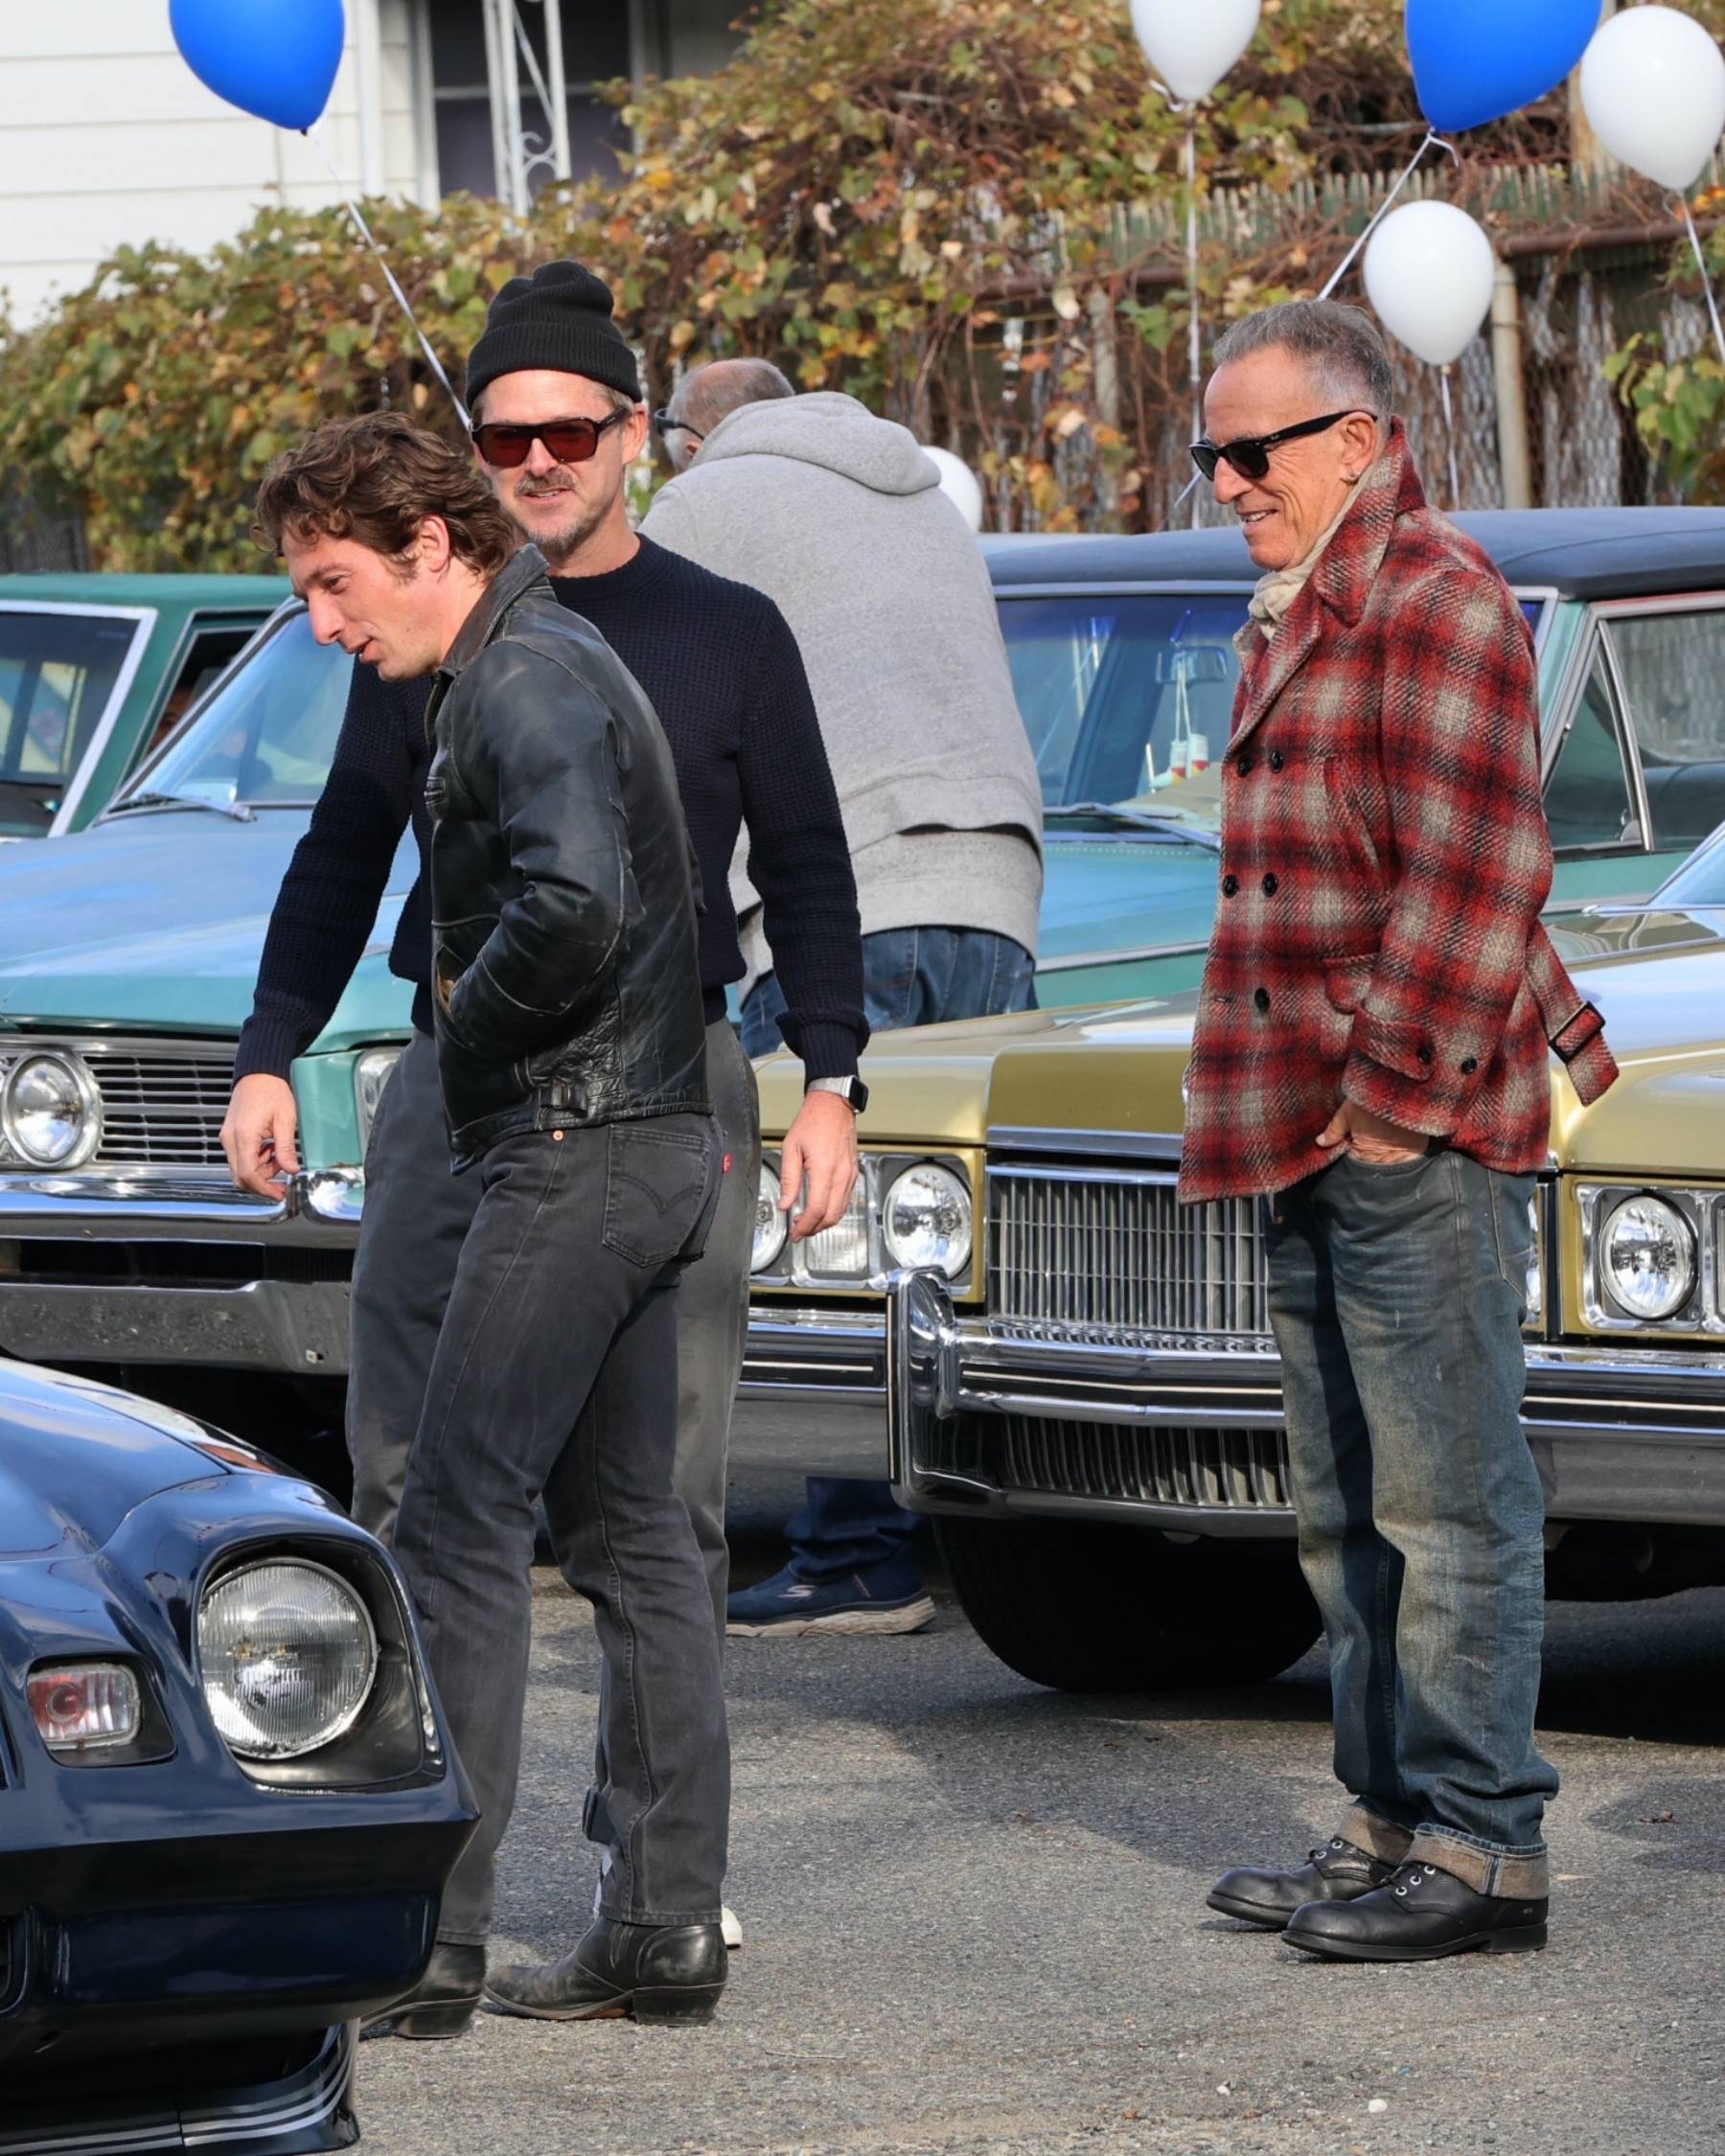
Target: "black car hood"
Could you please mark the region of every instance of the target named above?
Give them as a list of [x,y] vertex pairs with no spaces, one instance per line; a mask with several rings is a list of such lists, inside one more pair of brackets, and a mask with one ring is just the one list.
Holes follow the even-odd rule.
[[101,1384],[0,1360],[0,1561],[48,1558],[74,1548],[104,1546],[134,1506],[164,1489],[222,1475],[248,1462],[242,1449],[210,1438],[200,1425],[170,1410]]

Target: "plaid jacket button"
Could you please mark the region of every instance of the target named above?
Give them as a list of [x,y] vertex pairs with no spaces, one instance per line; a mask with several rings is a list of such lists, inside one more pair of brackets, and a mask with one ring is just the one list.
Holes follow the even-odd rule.
[[1243,777],[1249,774],[1253,767],[1253,760],[1249,754],[1241,754],[1236,761],[1236,770],[1239,776]]
[[1470,1056],[1462,1061],[1460,1067],[1460,1072],[1465,1075],[1472,1075],[1478,1068],[1477,1059]]
[[1431,1066],[1434,1061],[1434,1053],[1430,1046],[1422,1045],[1417,1051],[1417,1059],[1425,1066]]
[[1283,754],[1279,749],[1274,749],[1270,752],[1268,760],[1270,768],[1273,771],[1279,772],[1283,769],[1285,761]]
[[1255,1006],[1260,1013],[1268,1013],[1271,1006],[1271,998],[1267,989],[1260,986],[1254,993],[1254,1000]]
[[1277,877],[1272,872],[1263,878],[1262,886],[1263,891],[1266,896],[1275,896],[1279,886]]
[[1230,874],[1224,877],[1221,887],[1224,896],[1230,898],[1237,894],[1239,887],[1238,878]]

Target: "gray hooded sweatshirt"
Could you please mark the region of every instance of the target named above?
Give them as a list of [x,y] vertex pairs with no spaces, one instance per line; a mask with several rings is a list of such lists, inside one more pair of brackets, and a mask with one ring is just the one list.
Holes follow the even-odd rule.
[[[912,435],[843,394],[822,393],[740,406],[707,436],[693,466],[657,493],[642,528],[653,539],[720,574],[766,591],[786,616],[801,649],[851,847],[863,934],[922,925],[981,929],[1012,937],[1034,955],[1042,883],[1040,781],[1014,696],[990,581],[975,539]],[[773,963],[761,932],[760,901],[741,872],[742,848],[732,877],[749,988]]]

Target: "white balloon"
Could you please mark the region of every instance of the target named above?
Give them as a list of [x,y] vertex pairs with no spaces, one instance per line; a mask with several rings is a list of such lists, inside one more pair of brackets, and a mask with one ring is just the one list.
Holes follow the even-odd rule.
[[1479,332],[1491,307],[1497,264],[1489,239],[1474,218],[1445,202],[1420,201],[1393,210],[1378,227],[1367,248],[1364,263],[1365,287],[1373,309],[1391,333],[1428,363],[1443,365],[1458,359]]
[[1258,26],[1262,0],[1130,0],[1134,31],[1154,71],[1182,103],[1197,103],[1208,96],[1244,55]]
[[1725,58],[1714,37],[1696,21],[1669,7],[1636,6],[1603,23],[1580,63],[1580,90],[1587,118],[1603,146],[1625,164],[1672,190],[1687,192],[1703,173],[1725,129]]
[[929,447],[923,452],[935,464],[940,475],[940,488],[957,506],[973,533],[980,531],[983,519],[984,500],[982,486],[975,473],[958,456],[944,448]]

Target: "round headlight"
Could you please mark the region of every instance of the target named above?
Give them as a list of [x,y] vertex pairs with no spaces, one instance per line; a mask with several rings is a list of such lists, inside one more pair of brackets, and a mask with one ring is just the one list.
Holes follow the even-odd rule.
[[1652,1322],[1665,1319],[1679,1312],[1691,1297],[1696,1280],[1696,1243],[1690,1224],[1674,1206],[1657,1198],[1644,1195],[1630,1199],[1610,1215],[1604,1237],[1604,1273],[1612,1298],[1626,1315]]
[[770,1165],[763,1163],[760,1172],[753,1222],[750,1268],[752,1273],[764,1272],[774,1264],[784,1248],[788,1230],[787,1217],[779,1205],[781,1191],[778,1176]]
[[901,1174],[887,1190],[883,1210],[883,1231],[887,1250],[896,1265],[907,1268],[937,1268],[953,1278],[963,1271],[972,1250],[972,1210],[968,1189],[954,1173],[934,1163],[923,1163]]
[[99,1095],[88,1071],[74,1059],[58,1053],[27,1055],[13,1067],[0,1096],[0,1125],[10,1149],[29,1166],[58,1167],[77,1163],[93,1152],[100,1133]]
[[377,1670],[378,1649],[370,1616],[357,1592],[332,1571],[304,1560],[273,1559],[241,1567],[218,1579],[203,1597],[197,1620],[202,1690],[219,1733],[231,1751],[242,1757],[273,1760],[295,1757],[328,1745],[352,1726],[370,1696]]

